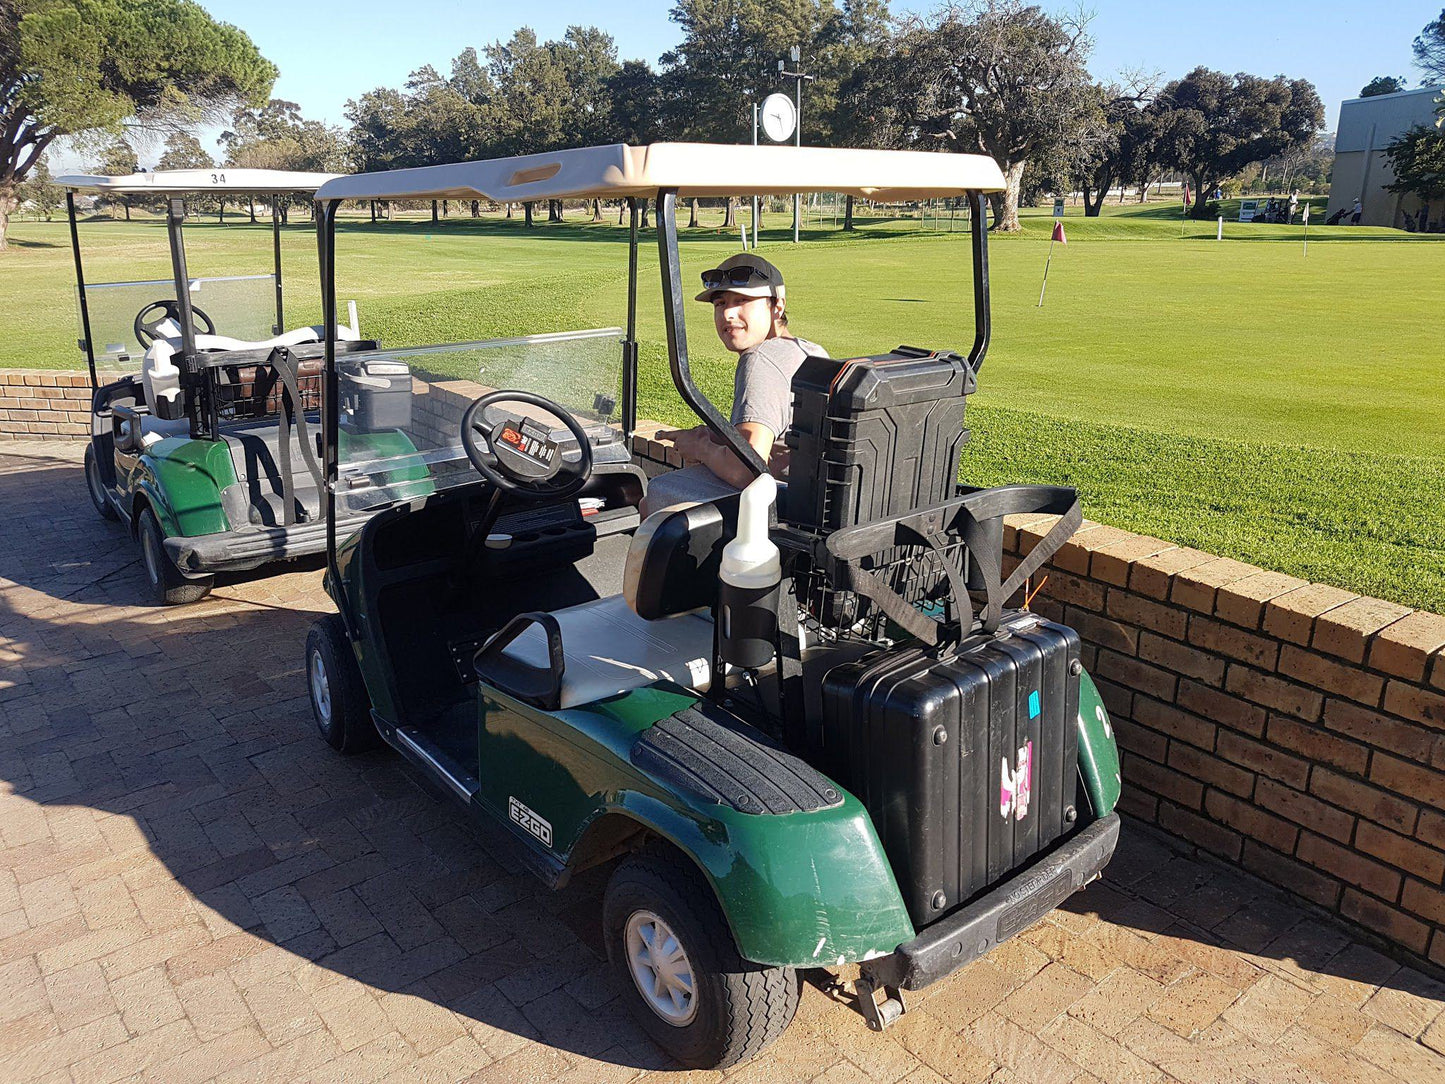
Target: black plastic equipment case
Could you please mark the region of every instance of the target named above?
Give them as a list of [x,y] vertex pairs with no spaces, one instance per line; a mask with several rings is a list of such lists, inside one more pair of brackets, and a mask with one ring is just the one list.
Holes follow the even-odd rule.
[[346,423],[362,430],[405,429],[410,425],[412,404],[412,379],[409,367],[404,362],[383,358],[350,358],[338,363],[341,411]]
[[830,531],[941,502],[953,496],[960,455],[969,435],[964,426],[965,397],[977,389],[975,374],[967,359],[955,353],[902,346],[891,353],[843,360],[807,358],[792,378],[793,422],[785,440],[792,453],[788,487],[780,496],[779,519],[805,529]]
[[821,733],[813,737],[820,747],[809,760],[864,802],[890,861],[913,923],[920,928],[948,913],[1070,833],[1077,824],[1077,725],[1081,642],[1073,630],[1026,613],[1010,614],[995,635],[974,635],[946,657],[921,649],[881,651],[833,668],[823,680]]

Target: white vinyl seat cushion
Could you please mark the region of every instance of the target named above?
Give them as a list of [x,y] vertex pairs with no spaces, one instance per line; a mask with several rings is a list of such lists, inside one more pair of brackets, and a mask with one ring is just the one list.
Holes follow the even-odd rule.
[[[637,617],[620,594],[551,612],[560,628],[565,660],[558,706],[563,709],[590,703],[665,679],[696,691],[709,683],[713,640],[713,624],[709,614],[696,612],[650,621]],[[503,654],[527,665],[546,669],[549,665],[546,632],[540,625],[532,624],[503,649]]]

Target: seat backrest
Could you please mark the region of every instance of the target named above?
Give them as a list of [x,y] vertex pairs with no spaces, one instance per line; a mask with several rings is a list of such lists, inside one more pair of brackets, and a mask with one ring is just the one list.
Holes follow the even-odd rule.
[[661,510],[649,516],[636,531],[626,560],[623,595],[631,610],[644,620],[658,620],[713,605],[717,595],[719,567],[724,546],[736,535],[739,495],[733,494],[707,502]]

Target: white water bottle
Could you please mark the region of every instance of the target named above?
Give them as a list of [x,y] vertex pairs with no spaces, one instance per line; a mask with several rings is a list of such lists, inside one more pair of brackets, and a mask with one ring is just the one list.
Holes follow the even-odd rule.
[[736,666],[755,669],[768,664],[773,659],[781,578],[781,564],[779,550],[769,537],[769,510],[776,499],[777,483],[771,475],[764,473],[748,485],[740,496],[737,534],[724,548],[719,569],[720,588],[718,613],[720,652],[724,661]]

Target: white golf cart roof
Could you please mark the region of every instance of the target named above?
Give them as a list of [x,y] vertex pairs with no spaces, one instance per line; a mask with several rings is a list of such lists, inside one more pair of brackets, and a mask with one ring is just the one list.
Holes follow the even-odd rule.
[[65,175],[54,179],[56,183],[70,190],[100,193],[179,195],[211,191],[233,195],[292,193],[311,193],[340,175],[329,173],[222,167],[211,169],[189,169],[157,171],[118,176],[92,175]]
[[784,195],[815,191],[834,191],[887,202],[965,195],[968,191],[1001,191],[1005,182],[997,164],[987,156],[929,152],[680,143],[659,143],[640,147],[616,144],[513,157],[343,176],[324,184],[315,196],[320,201],[351,199],[489,199],[499,202],[520,202],[544,199],[644,197],[665,189],[676,189],[680,198],[721,196]]

